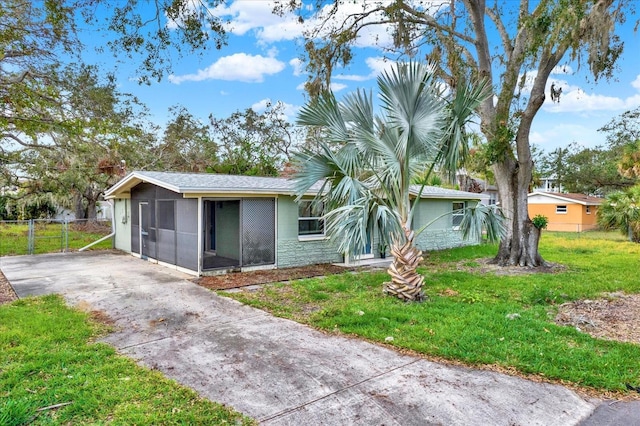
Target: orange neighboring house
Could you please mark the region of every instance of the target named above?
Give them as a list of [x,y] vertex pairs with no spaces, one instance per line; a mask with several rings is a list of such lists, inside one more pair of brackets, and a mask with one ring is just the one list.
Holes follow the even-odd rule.
[[547,230],[555,231],[578,232],[595,229],[597,226],[597,210],[603,200],[602,198],[594,197],[576,193],[563,193],[541,192],[535,192],[528,194],[528,212],[531,219],[538,214],[548,217],[548,223]]

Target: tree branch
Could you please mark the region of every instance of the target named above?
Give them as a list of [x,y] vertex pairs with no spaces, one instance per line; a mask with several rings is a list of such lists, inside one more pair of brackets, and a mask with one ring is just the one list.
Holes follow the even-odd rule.
[[447,33],[452,37],[454,37],[471,44],[475,44],[476,40],[471,37],[457,31],[454,28],[443,25],[437,22],[433,16],[427,14],[419,11],[403,2],[400,2],[400,6],[403,11],[415,17],[413,18],[404,18],[409,22],[416,24],[422,24],[434,29],[436,29]]
[[495,6],[496,10],[490,8],[486,9],[486,14],[496,26],[497,29],[500,35],[505,53],[507,56],[507,62],[509,61],[511,53],[513,49],[513,45],[511,40],[505,27],[499,15],[499,11],[497,9],[498,6],[496,2]]

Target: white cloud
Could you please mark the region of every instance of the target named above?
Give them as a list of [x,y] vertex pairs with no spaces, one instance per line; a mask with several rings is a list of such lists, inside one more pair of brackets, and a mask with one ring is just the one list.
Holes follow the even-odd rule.
[[[305,22],[306,29],[318,28],[322,23],[322,29],[318,35],[318,38],[325,38],[339,27],[346,27],[355,21],[353,17],[370,11],[381,6],[387,6],[393,2],[390,0],[385,0],[376,2],[363,2],[359,1],[347,2],[341,2],[340,7],[332,18],[327,21],[327,17],[333,8],[333,4],[327,4],[320,9],[315,17]],[[354,44],[357,47],[389,48],[393,46],[392,25],[388,24],[379,24],[367,26],[362,26],[364,24],[380,21],[384,19],[382,12],[375,12],[364,18],[360,25],[362,27]]]
[[[343,2],[335,15],[326,22],[322,22],[328,15],[333,6],[329,4],[325,5],[312,16],[301,22],[295,13],[286,13],[281,16],[273,13],[274,1],[235,1],[231,3],[224,3],[209,11],[215,16],[230,20],[225,29],[235,35],[244,36],[252,30],[259,43],[266,44],[286,40],[294,40],[300,38],[304,32],[323,27],[317,38],[325,37],[340,25],[351,22],[353,15],[369,11],[376,7],[391,4],[392,0],[386,0],[379,2]],[[393,43],[392,27],[389,23],[362,27],[354,46],[359,47],[369,47],[382,48],[391,47]],[[367,17],[364,23],[376,21],[382,19],[382,14],[378,12]],[[305,11],[311,14],[310,4]]]
[[397,62],[386,59],[382,57],[370,57],[365,59],[366,64],[370,70],[369,74],[363,75],[336,74],[333,78],[337,80],[358,81],[365,81],[369,80],[374,79],[384,72],[392,68]]
[[397,62],[386,59],[382,57],[370,57],[365,60],[368,67],[372,70],[372,74],[376,77],[386,71],[389,71]]
[[[297,106],[280,101],[277,101],[277,103],[281,109],[281,113],[280,117],[288,121],[292,121],[298,113],[299,109]],[[258,113],[262,113],[270,106],[274,104],[270,98],[265,98],[251,105],[251,109]]]
[[563,90],[560,98],[560,102],[552,103],[549,95],[544,105],[545,110],[552,113],[556,113],[560,112],[565,113],[583,113],[593,111],[616,111],[630,109],[634,108],[640,105],[640,92],[625,98],[616,97],[592,93],[586,93],[583,89],[560,82],[556,82],[556,88],[561,87]]
[[300,83],[297,87],[296,85],[296,90],[301,91],[305,90],[305,86],[306,82],[304,82]]
[[295,58],[291,60],[290,59],[289,63],[293,68],[293,75],[296,76],[300,76],[303,74],[304,70],[304,64],[302,60],[298,58]]
[[584,146],[595,146],[601,141],[601,135],[593,128],[578,124],[572,124],[564,123],[562,124],[552,125],[541,130],[536,129],[531,131],[529,140],[531,144],[538,145],[546,151],[551,151],[560,146],[566,146],[572,142],[577,142]]
[[333,82],[330,84],[330,88],[333,93],[338,92],[346,88],[348,86],[345,84]]
[[555,67],[554,68],[551,72],[552,75],[569,75],[573,74],[573,68],[569,65],[559,65]]
[[[615,111],[634,108],[640,104],[640,93],[634,94],[626,98],[590,93],[585,92],[580,86],[570,84],[567,80],[552,77],[548,79],[545,90],[546,99],[543,108],[545,111],[553,113],[584,113],[592,111]],[[522,93],[526,95],[530,94],[533,83],[537,75],[537,71],[532,71],[526,74],[525,83],[523,87]],[[556,90],[561,89],[560,102],[552,102],[550,94],[552,85],[554,85]],[[630,85],[640,91],[640,74]],[[570,74],[573,72],[568,65],[565,72],[556,72],[556,74]]]
[[259,42],[264,43],[268,43],[285,40],[292,40],[302,35],[304,28],[295,15],[290,13],[280,16],[273,14],[274,2],[270,1],[235,1],[227,5],[224,3],[211,10],[212,15],[224,18],[229,19],[230,23],[225,28],[233,34],[241,36],[253,30]]
[[[325,37],[339,27],[345,28],[354,23],[354,18],[369,13],[359,23],[360,30],[354,44],[357,47],[367,47],[383,49],[393,48],[393,24],[379,23],[388,20],[381,11],[373,12],[373,10],[393,5],[394,0],[380,0],[376,1],[341,1],[339,8],[330,20],[324,21],[334,6],[331,1],[319,10],[315,17],[305,22],[305,29],[317,28],[322,23],[322,30],[318,35],[319,39]],[[444,5],[449,6],[449,0],[433,0],[426,2],[419,0],[409,1],[410,5],[423,13],[433,15]]]
[[222,57],[208,67],[193,74],[187,74],[179,76],[171,74],[168,79],[172,83],[179,84],[185,81],[221,80],[230,81],[237,81],[253,83],[259,83],[264,81],[265,75],[270,75],[277,74],[285,68],[285,64],[273,57],[266,57],[259,55],[249,55],[245,53],[237,53],[229,56]]
[[267,98],[265,98],[251,105],[251,109],[252,109],[256,112],[260,113],[266,110],[267,107],[271,105],[271,99]]

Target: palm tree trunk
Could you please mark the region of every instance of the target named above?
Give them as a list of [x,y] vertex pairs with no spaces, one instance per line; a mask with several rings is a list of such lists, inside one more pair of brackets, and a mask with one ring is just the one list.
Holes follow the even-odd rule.
[[414,244],[414,232],[404,224],[402,225],[406,238],[404,243],[395,240],[391,246],[391,253],[393,257],[393,261],[387,271],[392,278],[390,282],[384,282],[383,289],[384,293],[397,297],[405,301],[423,301],[426,297],[422,289],[424,282],[424,277],[417,273],[417,267],[423,259],[422,252]]

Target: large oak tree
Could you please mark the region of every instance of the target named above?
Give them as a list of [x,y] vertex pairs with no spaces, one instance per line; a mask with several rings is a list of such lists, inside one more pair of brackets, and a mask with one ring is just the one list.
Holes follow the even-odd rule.
[[552,71],[563,61],[575,61],[596,79],[612,77],[623,43],[614,31],[634,6],[631,0],[551,0],[489,3],[484,0],[453,0],[445,2],[394,0],[363,3],[318,1],[315,12],[309,13],[301,4],[296,10],[309,21],[317,24],[306,35],[306,53],[310,79],[306,87],[312,94],[318,93],[329,85],[334,70],[351,62],[360,34],[374,27],[391,32],[393,43],[387,47],[389,54],[424,55],[439,66],[440,77],[454,90],[459,88],[458,82],[470,76],[487,79],[494,84],[494,96],[481,104],[478,111],[481,118],[481,131],[486,139],[503,210],[507,216],[506,235],[501,241],[495,261],[502,265],[538,266],[545,263],[538,251],[540,232],[532,223],[528,215],[527,194],[532,179],[533,163],[529,135],[533,120],[545,100],[545,88]]

